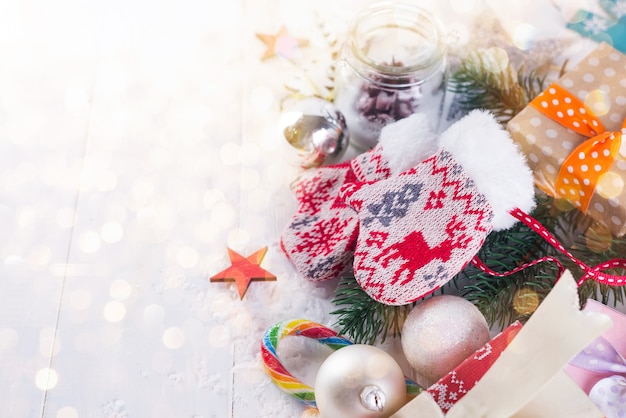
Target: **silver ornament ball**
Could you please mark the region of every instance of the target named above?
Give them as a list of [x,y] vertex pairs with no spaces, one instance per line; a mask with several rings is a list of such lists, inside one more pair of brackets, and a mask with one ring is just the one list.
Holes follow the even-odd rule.
[[408,315],[402,328],[401,341],[402,349],[409,364],[419,376],[420,383],[430,386],[444,376],[490,340],[490,332],[486,319],[474,304],[461,297],[452,295],[441,295],[429,298],[414,307]]
[[373,346],[358,344],[346,346],[332,353],[322,364],[317,374],[315,382],[315,399],[321,418],[382,418],[389,417],[403,406],[406,401],[406,385],[404,375],[400,367],[393,357],[384,351]]
[[344,116],[331,102],[314,97],[294,101],[286,105],[280,119],[279,128],[289,148],[289,160],[295,160],[303,168],[310,168],[338,163],[344,155],[349,145],[349,132]]

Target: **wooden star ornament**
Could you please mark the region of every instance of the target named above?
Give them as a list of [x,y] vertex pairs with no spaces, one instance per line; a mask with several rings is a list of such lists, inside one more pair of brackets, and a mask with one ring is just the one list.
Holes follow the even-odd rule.
[[228,252],[231,263],[231,266],[211,277],[209,282],[220,282],[233,281],[236,283],[240,299],[243,299],[251,281],[276,281],[276,276],[260,267],[260,265],[267,251],[267,247],[264,247],[251,255],[244,257],[228,247]]
[[261,59],[263,61],[275,56],[280,56],[291,60],[294,58],[299,47],[304,47],[308,45],[308,40],[296,38],[290,35],[289,34],[285,26],[282,26],[276,35],[263,34],[257,33],[256,36],[268,46]]

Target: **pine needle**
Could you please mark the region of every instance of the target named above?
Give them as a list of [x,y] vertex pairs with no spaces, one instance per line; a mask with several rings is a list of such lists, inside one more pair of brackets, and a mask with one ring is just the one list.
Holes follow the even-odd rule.
[[373,344],[378,341],[384,343],[389,333],[395,337],[400,336],[404,320],[412,308],[413,304],[401,306],[393,306],[380,303],[371,298],[359,285],[353,276],[341,277],[332,303],[340,308],[330,313],[339,317],[335,325],[340,327],[339,334],[349,336],[356,344]]
[[467,111],[480,108],[491,111],[499,122],[505,124],[528,104],[530,100],[542,91],[545,77],[538,77],[535,71],[530,71],[527,75],[522,71],[515,70],[510,64],[508,58],[495,56],[491,50],[480,50],[469,54],[461,60],[459,66],[453,73],[450,80],[449,90],[455,94],[456,103],[462,110]]

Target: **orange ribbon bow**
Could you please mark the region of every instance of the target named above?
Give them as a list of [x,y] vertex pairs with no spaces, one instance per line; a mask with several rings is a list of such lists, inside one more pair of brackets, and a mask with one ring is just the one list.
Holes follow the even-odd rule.
[[552,84],[529,104],[537,110],[567,128],[589,138],[575,148],[565,159],[561,165],[555,185],[556,198],[566,198],[585,214],[592,197],[603,176],[608,172],[613,164],[620,149],[623,131],[626,127],[626,120],[620,132],[608,132],[602,123],[584,103],[564,88],[556,84]]

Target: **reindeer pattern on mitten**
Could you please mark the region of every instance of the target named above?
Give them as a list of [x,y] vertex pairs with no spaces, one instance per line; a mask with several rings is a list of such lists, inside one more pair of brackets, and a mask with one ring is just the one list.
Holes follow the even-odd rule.
[[490,222],[493,215],[491,207],[462,168],[447,151],[442,151],[400,175],[374,183],[352,184],[344,187],[340,193],[349,206],[358,213],[360,230],[354,258],[354,271],[357,281],[368,294],[380,302],[393,305],[410,303],[434,291],[460,271],[475,255],[491,230]]

